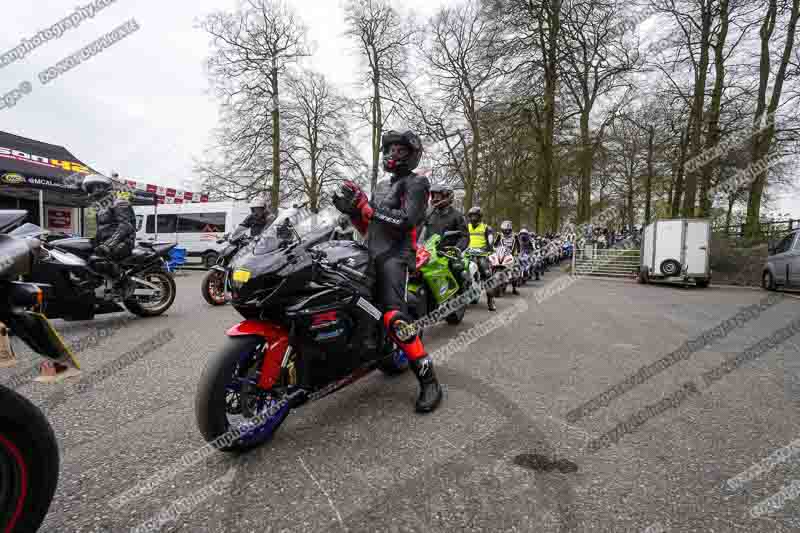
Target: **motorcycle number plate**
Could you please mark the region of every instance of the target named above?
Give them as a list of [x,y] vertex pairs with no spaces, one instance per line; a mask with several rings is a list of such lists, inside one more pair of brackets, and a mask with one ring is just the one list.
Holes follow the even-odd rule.
[[378,309],[376,308],[369,302],[362,297],[359,297],[358,302],[357,300],[356,305],[364,310],[371,316],[376,320],[380,319],[382,315]]

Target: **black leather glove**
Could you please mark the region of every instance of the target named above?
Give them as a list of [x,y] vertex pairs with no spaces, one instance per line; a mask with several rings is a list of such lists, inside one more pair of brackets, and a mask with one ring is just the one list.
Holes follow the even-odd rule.
[[347,215],[351,215],[356,211],[355,202],[356,198],[354,192],[347,188],[343,187],[333,195],[332,203],[336,208],[339,211]]
[[107,256],[110,255],[110,249],[107,245],[103,244],[102,244],[97,247],[95,251],[97,255],[103,256]]

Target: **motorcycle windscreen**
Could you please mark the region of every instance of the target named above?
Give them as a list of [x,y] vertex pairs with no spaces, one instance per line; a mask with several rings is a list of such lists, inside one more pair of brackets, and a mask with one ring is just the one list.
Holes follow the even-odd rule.
[[7,315],[4,319],[8,327],[32,349],[37,353],[61,364],[74,366],[80,370],[80,365],[69,348],[47,318],[43,314],[29,311],[23,313]]
[[27,217],[28,213],[24,210],[0,210],[0,233],[7,233],[12,228],[18,224]]
[[25,240],[16,238],[6,235],[0,235],[0,278],[6,279],[28,274],[33,260],[33,252],[39,247],[39,242],[34,240]]

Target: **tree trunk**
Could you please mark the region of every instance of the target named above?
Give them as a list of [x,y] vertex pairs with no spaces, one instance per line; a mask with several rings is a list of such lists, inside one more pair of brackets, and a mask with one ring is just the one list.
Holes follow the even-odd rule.
[[692,127],[692,119],[691,116],[689,122],[682,134],[679,154],[679,158],[676,173],[674,190],[672,198],[671,218],[677,218],[680,214],[680,206],[683,193],[684,179],[684,169],[687,158],[689,139],[689,133]]
[[[692,110],[694,121],[691,137],[691,145],[693,157],[699,155],[702,150],[701,142],[702,138],[704,102],[709,61],[710,36],[712,20],[711,0],[701,0],[701,20],[700,57],[695,74],[695,80]],[[698,179],[699,172],[695,169],[687,174],[686,179],[682,210],[682,216],[687,217],[694,217]]]
[[280,123],[279,104],[278,71],[277,66],[273,60],[273,67],[271,73],[271,80],[273,99],[273,108],[271,113],[273,134],[272,151],[272,167],[271,206],[273,213],[277,213],[279,208],[280,198]]
[[[766,93],[770,75],[769,45],[775,25],[775,20],[777,16],[777,0],[769,0],[769,7],[760,32],[761,46],[760,79],[756,113],[754,119],[754,129],[761,129],[766,107],[768,126],[762,133],[754,135],[751,164],[755,164],[769,153],[775,132],[774,114],[779,104],[787,67],[791,59],[794,44],[796,27],[800,10],[800,0],[792,0],[792,7],[783,54],[775,79],[771,98],[768,107],[766,103]],[[767,169],[754,180],[751,187],[748,202],[746,222],[746,235],[755,236],[759,231],[760,211],[763,193],[767,182]]]
[[374,61],[375,69],[373,73],[373,137],[372,170],[370,184],[372,193],[376,190],[378,171],[381,149],[382,123],[382,111],[380,89],[380,73],[378,69],[377,53],[376,51]]
[[[725,78],[724,51],[727,36],[729,21],[729,0],[720,0],[720,27],[716,43],[714,47],[715,57],[715,79],[710,106],[708,112],[708,129],[705,149],[710,151],[719,141],[720,136],[719,127],[719,121],[721,109],[721,101]],[[702,166],[700,190],[700,216],[705,217],[709,215],[712,207],[712,199],[708,197],[708,193],[712,186],[712,178],[715,166],[710,163]]]
[[592,149],[589,128],[589,111],[585,109],[581,112],[580,125],[581,145],[580,158],[580,179],[578,195],[577,220],[579,224],[588,222],[591,218],[591,188],[592,166]]
[[648,132],[647,171],[645,193],[645,202],[644,225],[650,224],[651,212],[652,184],[654,176],[654,167],[653,163],[654,155],[654,147],[655,127],[651,125]]
[[732,221],[732,210],[735,204],[735,192],[729,195],[728,201],[728,205],[726,215],[726,219],[725,223],[726,233],[727,234]]

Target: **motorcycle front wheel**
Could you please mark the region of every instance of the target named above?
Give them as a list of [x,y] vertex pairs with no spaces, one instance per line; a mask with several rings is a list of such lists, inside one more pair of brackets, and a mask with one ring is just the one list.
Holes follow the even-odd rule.
[[0,418],[0,532],[33,532],[39,528],[49,509],[59,480],[59,449],[53,430],[41,411],[32,403],[12,390],[0,386],[0,404],[3,408]]
[[290,408],[286,394],[261,390],[255,385],[263,360],[266,341],[260,336],[229,337],[227,343],[214,355],[210,357],[200,379],[195,400],[195,414],[198,427],[205,440],[221,451],[229,452],[249,450],[269,440],[289,414]]
[[213,306],[220,306],[225,304],[225,287],[224,289],[225,274],[217,270],[211,270],[205,275],[201,285],[201,292],[206,302]]

